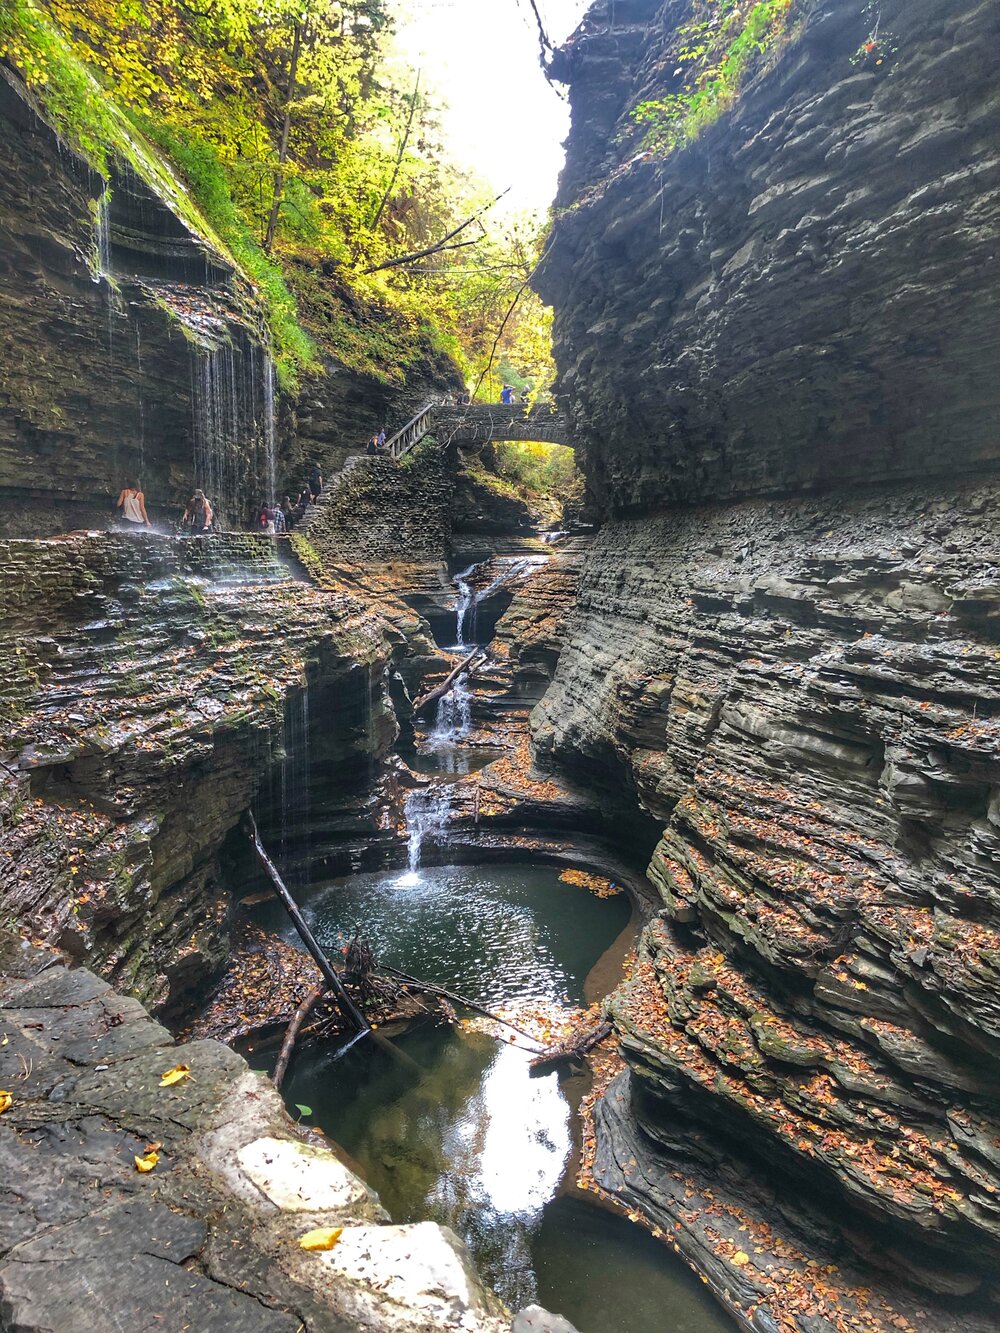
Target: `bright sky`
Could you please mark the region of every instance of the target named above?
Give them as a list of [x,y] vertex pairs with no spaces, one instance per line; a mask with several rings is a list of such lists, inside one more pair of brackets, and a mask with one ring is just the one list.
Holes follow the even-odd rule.
[[[442,121],[446,145],[458,166],[468,166],[499,190],[512,185],[504,210],[544,209],[552,202],[563,157],[562,143],[568,131],[568,107],[546,80],[540,68],[537,27],[528,0],[408,0],[409,17],[399,20],[399,48],[409,63],[423,70],[423,87],[448,105]],[[552,45],[559,45],[578,23],[590,0],[536,0]]]

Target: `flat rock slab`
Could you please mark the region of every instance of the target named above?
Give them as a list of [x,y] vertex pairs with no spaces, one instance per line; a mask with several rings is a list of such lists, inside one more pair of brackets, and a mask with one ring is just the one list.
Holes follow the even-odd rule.
[[237,1159],[241,1172],[281,1211],[341,1211],[365,1199],[369,1193],[363,1182],[329,1152],[298,1141],[271,1137],[254,1140],[238,1152]]
[[[403,1228],[368,1224],[385,1216],[375,1195],[331,1151],[295,1138],[296,1131],[271,1083],[251,1073],[240,1056],[213,1040],[179,1045],[141,1009],[83,970],[70,970],[45,955],[18,947],[0,930],[0,959],[10,959],[10,971],[0,974],[0,1087],[11,1090],[13,1103],[0,1119],[0,1328],[25,1333],[182,1333],[430,1333],[450,1329],[471,1333],[506,1333],[511,1317],[481,1283],[463,1245],[452,1233],[429,1222]],[[343,1241],[330,1253],[305,1252],[296,1242],[308,1229],[344,1224]],[[179,1063],[188,1066],[189,1076],[162,1087],[163,1074]],[[153,1171],[138,1172],[135,1159],[154,1148],[159,1154]]]
[[516,1315],[511,1328],[511,1333],[577,1333],[576,1329],[562,1315],[550,1313],[538,1305],[528,1305]]
[[333,1249],[318,1256],[329,1273],[356,1285],[358,1315],[376,1327],[389,1327],[401,1330],[447,1329],[464,1330],[508,1329],[507,1319],[489,1317],[502,1314],[502,1307],[484,1288],[474,1272],[466,1249],[451,1230],[430,1221],[401,1226],[347,1227]]
[[253,1297],[222,1286],[196,1272],[190,1272],[154,1255],[107,1249],[103,1255],[80,1259],[53,1259],[39,1264],[9,1261],[3,1269],[2,1304],[9,1321],[5,1326],[22,1330],[71,1330],[75,1333],[135,1333],[165,1329],[202,1329],[216,1333],[294,1333],[302,1325],[296,1316],[268,1309]]

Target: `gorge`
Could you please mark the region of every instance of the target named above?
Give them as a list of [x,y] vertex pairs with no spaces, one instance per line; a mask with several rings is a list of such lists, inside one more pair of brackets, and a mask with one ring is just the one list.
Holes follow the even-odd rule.
[[[289,381],[265,292],[202,213],[179,172],[140,135],[112,146],[108,178],[61,132],[55,112],[9,56],[1,68],[0,541],[4,743],[0,747],[0,1089],[0,1328],[400,1329],[805,1333],[989,1333],[1000,1325],[1000,921],[1000,504],[996,373],[1000,12],[984,0],[764,0],[597,0],[547,69],[568,90],[573,120],[554,214],[533,282],[554,313],[553,410],[464,407],[459,366],[423,326],[393,380],[319,340],[317,363]],[[281,1100],[268,1079],[279,1036],[317,977],[253,860],[240,821],[247,810],[333,960],[362,935],[388,988],[368,1012],[421,1074],[368,1038],[343,1055],[328,1011],[305,1029]],[[531,437],[573,447],[587,493],[535,495],[509,481],[498,448]],[[241,530],[258,498],[294,494],[312,463],[323,468],[323,492],[288,535]],[[413,973],[500,1015],[423,1013],[399,975]],[[116,494],[140,475],[157,532],[107,531]],[[432,428],[400,458],[364,454],[373,423],[396,429],[429,410]],[[224,531],[179,537],[167,525],[198,485],[214,498]],[[532,1079],[529,1059],[611,1025],[587,1056]],[[413,706],[481,647],[440,701]],[[389,317],[356,299],[352,316],[363,328]]]

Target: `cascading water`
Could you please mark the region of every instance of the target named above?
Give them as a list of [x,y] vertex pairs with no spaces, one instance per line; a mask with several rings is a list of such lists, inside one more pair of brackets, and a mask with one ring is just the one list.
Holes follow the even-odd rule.
[[95,248],[92,275],[95,284],[110,278],[111,270],[110,215],[111,191],[108,187],[97,200],[95,208]]
[[276,437],[275,386],[276,377],[274,363],[271,355],[268,350],[265,354],[263,373],[263,409],[262,440],[264,452],[263,465],[263,481],[266,486],[266,501],[273,504],[277,502],[276,456],[277,452]]
[[467,617],[472,609],[472,623],[469,631],[475,640],[475,608],[476,596],[469,580],[479,566],[476,562],[454,577],[454,582],[458,591],[456,606],[456,634],[455,643],[457,647],[466,647],[466,641],[464,637]]
[[246,351],[224,342],[213,348],[195,350],[192,363],[192,393],[195,451],[195,485],[200,487],[210,500],[222,526],[241,526],[254,504],[275,502],[277,482],[276,373],[271,353],[265,350],[261,367],[252,343]]
[[451,690],[439,700],[436,712],[434,725],[427,739],[431,745],[453,744],[467,737],[471,728],[471,712],[472,694],[468,674],[463,674],[455,683]]
[[451,813],[454,793],[452,785],[448,783],[439,783],[412,791],[404,804],[408,833],[408,874],[399,882],[412,884],[418,882],[423,845],[429,835],[443,841],[446,835],[448,820]]
[[296,698],[290,698],[286,706],[281,767],[281,823],[280,856],[283,872],[291,886],[300,887],[308,882],[310,814],[309,691],[306,683]]

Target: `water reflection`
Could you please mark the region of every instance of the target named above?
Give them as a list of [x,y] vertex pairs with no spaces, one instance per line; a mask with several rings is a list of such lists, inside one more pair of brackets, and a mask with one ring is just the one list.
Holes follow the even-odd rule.
[[[355,1159],[396,1222],[436,1219],[465,1238],[484,1277],[513,1310],[535,1300],[566,1314],[583,1333],[713,1333],[730,1325],[674,1258],[641,1231],[558,1195],[571,1155],[572,1115],[556,1074],[530,1079],[527,1052],[476,1031],[428,1025],[400,1040],[419,1068],[418,1074],[367,1041],[337,1060],[319,1049],[302,1052],[285,1087],[287,1100],[312,1106],[315,1121]],[[625,898],[602,900],[561,882],[552,866],[495,866],[423,868],[415,884],[402,889],[396,872],[355,876],[313,891],[307,908],[318,937],[330,949],[359,922],[380,960],[468,995],[489,1007],[522,1002],[581,1004],[588,974],[628,921]]]

